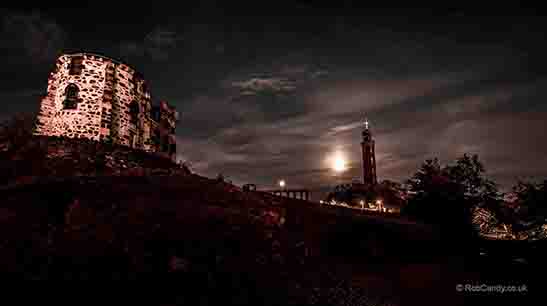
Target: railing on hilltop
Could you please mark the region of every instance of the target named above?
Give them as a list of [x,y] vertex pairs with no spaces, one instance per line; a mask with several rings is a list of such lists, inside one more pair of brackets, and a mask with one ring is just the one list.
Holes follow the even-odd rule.
[[269,193],[277,196],[281,196],[296,199],[306,200],[306,201],[310,200],[311,194],[312,193],[308,190],[304,189],[284,189],[280,190],[264,190],[263,192]]

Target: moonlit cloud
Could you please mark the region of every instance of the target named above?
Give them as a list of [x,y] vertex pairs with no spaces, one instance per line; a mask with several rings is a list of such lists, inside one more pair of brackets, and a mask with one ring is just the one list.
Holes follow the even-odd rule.
[[335,126],[335,127],[330,129],[332,135],[333,134],[351,130],[355,129],[364,125],[364,121],[360,122],[358,121],[356,122],[355,122],[343,125]]
[[[260,179],[260,174],[252,175],[242,168],[258,169],[264,167],[272,177],[289,175],[295,184],[318,190],[336,181],[330,164],[322,162],[341,147],[347,155],[348,168],[342,176],[348,180],[360,178],[360,134],[365,114],[370,118],[373,132],[376,138],[377,160],[379,178],[403,181],[411,176],[424,159],[436,156],[447,162],[465,153],[478,153],[488,168],[504,169],[511,168],[510,163],[502,168],[501,160],[510,161],[509,156],[502,157],[494,154],[500,146],[488,139],[499,136],[501,141],[504,133],[508,133],[507,127],[492,131],[488,126],[497,107],[509,103],[514,97],[513,91],[518,92],[518,88],[496,87],[489,86],[486,90],[473,90],[454,95],[451,90],[469,84],[469,80],[454,80],[447,77],[446,81],[435,78],[428,80],[347,80],[340,79],[300,93],[303,99],[295,99],[291,102],[308,110],[295,116],[272,121],[265,121],[260,107],[256,107],[254,115],[246,122],[235,123],[221,130],[213,137],[226,152],[202,158],[209,160],[208,169],[233,169],[234,176],[268,185],[268,179]],[[243,92],[251,87],[257,95],[251,106],[267,102],[260,99],[259,92],[270,90],[277,80],[269,80],[273,82],[254,83],[250,82],[239,88]],[[356,91],[376,97],[370,105],[362,103]],[[508,170],[488,172],[494,178]],[[434,104],[427,107],[420,100],[433,100]],[[319,98],[322,90],[329,93],[330,98]],[[340,100],[344,100],[342,111],[335,107]],[[234,159],[230,154],[242,154],[241,160]],[[229,117],[230,111],[226,109],[222,116]],[[233,112],[239,112],[240,108],[234,108]],[[529,143],[526,150],[532,150]],[[508,117],[509,123],[514,120]]]
[[242,93],[243,95],[256,94],[262,91],[268,91],[281,92],[285,91],[288,92],[293,90],[297,87],[291,83],[289,80],[277,78],[253,78],[243,81],[237,82],[233,82],[232,85],[234,87],[243,90]]

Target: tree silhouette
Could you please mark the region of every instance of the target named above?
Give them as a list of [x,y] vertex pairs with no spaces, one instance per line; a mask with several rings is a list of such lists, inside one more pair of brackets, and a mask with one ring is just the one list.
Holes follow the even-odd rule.
[[371,186],[358,183],[352,184],[344,184],[335,187],[334,191],[330,192],[327,197],[327,202],[333,200],[355,206],[360,207],[360,201],[364,201],[366,203],[373,203],[377,200],[380,199],[389,206],[394,206],[399,207],[403,206],[403,189],[400,183],[387,180],[385,180],[380,183]]
[[429,223],[448,223],[448,217],[454,217],[454,215],[446,215],[447,208],[453,208],[457,201],[463,201],[457,185],[452,182],[445,171],[441,167],[437,158],[426,160],[421,166],[419,170],[408,180],[409,190],[415,194],[410,198],[408,203],[402,211],[406,214]]
[[495,204],[501,197],[494,182],[485,177],[485,170],[483,165],[479,160],[476,154],[471,156],[465,153],[463,157],[459,158],[454,165],[447,166],[444,170],[452,181],[459,185],[467,202],[471,205],[478,205],[482,207],[493,209],[496,208]]
[[327,202],[334,200],[338,202],[342,202],[344,203],[351,204],[355,195],[352,193],[351,186],[346,184],[342,184],[344,185],[339,185],[334,188],[334,191],[330,192],[327,196]]
[[516,211],[517,218],[524,223],[531,223],[532,225],[538,223],[545,223],[547,216],[547,180],[545,180],[541,183],[519,181],[512,189],[514,195],[515,195],[517,204]]
[[485,176],[485,169],[477,156],[465,154],[453,164],[442,167],[437,158],[426,160],[415,174],[408,181],[410,191],[414,194],[403,209],[403,213],[421,220],[441,226],[445,232],[455,237],[464,238],[473,238],[476,234],[471,223],[472,208],[477,207],[483,207],[497,212],[501,202],[501,196],[495,184]]
[[404,189],[400,183],[388,180],[384,180],[375,186],[374,191],[375,189],[374,199],[381,199],[386,205],[390,206],[399,207],[399,208],[404,206]]

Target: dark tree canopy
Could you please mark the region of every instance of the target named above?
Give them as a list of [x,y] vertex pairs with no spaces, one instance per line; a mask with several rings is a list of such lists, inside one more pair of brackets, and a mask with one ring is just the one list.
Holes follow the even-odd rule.
[[495,184],[485,176],[485,169],[478,156],[465,154],[451,165],[441,166],[437,158],[426,160],[415,174],[408,181],[409,189],[413,195],[409,200],[403,211],[403,213],[426,222],[440,225],[449,233],[462,237],[475,235],[471,222],[472,208],[477,207],[484,207],[494,210],[501,205],[501,196]]
[[454,182],[458,184],[466,199],[470,204],[475,205],[488,206],[492,200],[499,199],[500,197],[496,184],[492,181],[485,177],[485,169],[483,165],[479,160],[477,155],[471,156],[465,153],[464,156],[457,160],[455,164],[447,166],[444,170],[449,178]]
[[519,219],[524,222],[540,223],[544,223],[547,217],[547,180],[540,183],[519,181],[516,186],[513,187],[513,193],[516,199],[516,213]]
[[400,183],[387,180],[386,180],[374,185],[368,185],[357,183],[340,185],[335,187],[334,191],[328,194],[327,198],[327,202],[333,200],[355,206],[360,206],[360,202],[363,201],[366,203],[373,203],[380,198],[386,206],[395,207],[399,208],[403,206],[403,189]]

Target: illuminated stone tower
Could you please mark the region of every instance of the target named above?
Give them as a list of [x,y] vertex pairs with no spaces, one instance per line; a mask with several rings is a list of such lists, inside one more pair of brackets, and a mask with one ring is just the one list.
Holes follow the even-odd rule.
[[168,156],[175,159],[176,150],[175,127],[179,116],[177,111],[165,101],[161,101],[159,105],[152,104],[148,83],[141,74],[128,65],[104,56],[90,53],[63,54],[58,58],[48,79],[47,94],[42,97],[40,109],[34,134],[46,136],[62,136],[70,138],[85,138],[97,141],[106,141]]
[[365,128],[362,133],[362,141],[361,143],[362,147],[363,169],[363,178],[364,184],[373,185],[377,183],[376,169],[375,154],[375,143],[373,138],[369,129],[369,124],[368,120],[365,120]]

